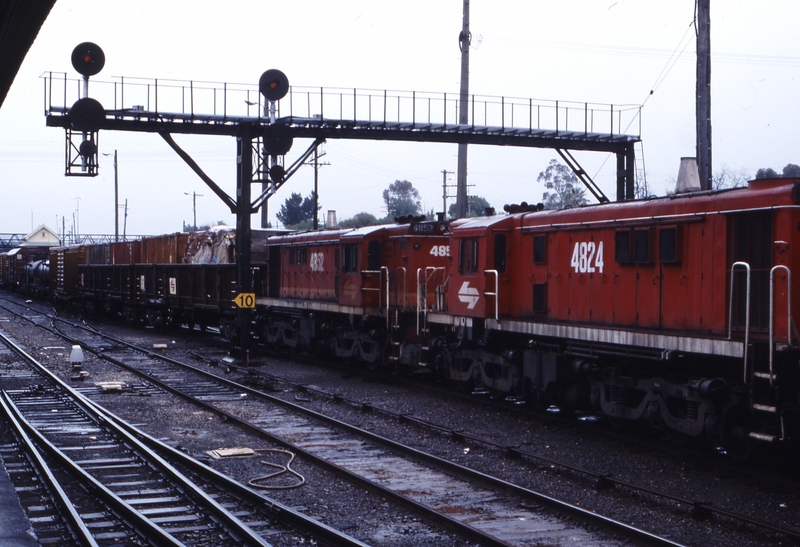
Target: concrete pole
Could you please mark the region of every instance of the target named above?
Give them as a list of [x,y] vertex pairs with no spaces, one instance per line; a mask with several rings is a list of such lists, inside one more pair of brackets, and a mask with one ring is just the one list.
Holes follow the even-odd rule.
[[[469,88],[469,49],[471,41],[471,36],[469,28],[469,0],[463,0],[463,10],[462,29],[459,35],[459,45],[461,52],[461,77],[459,111],[459,124],[469,124],[468,96]],[[456,218],[463,218],[467,216],[467,144],[458,144],[457,175]]]

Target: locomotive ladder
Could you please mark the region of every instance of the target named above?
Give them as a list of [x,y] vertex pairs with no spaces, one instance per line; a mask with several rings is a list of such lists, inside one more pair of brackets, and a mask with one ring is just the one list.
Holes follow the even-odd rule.
[[731,270],[731,296],[729,312],[729,340],[731,336],[731,329],[733,298],[733,282],[734,272],[737,266],[745,269],[747,274],[746,295],[746,317],[744,355],[744,380],[745,384],[751,383],[751,409],[757,412],[774,416],[774,423],[772,431],[749,431],[748,436],[757,441],[772,442],[776,440],[784,440],[785,434],[784,416],[779,406],[778,387],[778,376],[775,371],[774,355],[775,347],[775,274],[779,271],[784,271],[787,277],[787,346],[791,346],[792,340],[792,330],[796,331],[791,312],[791,273],[788,267],[781,265],[776,265],[770,270],[769,285],[769,347],[768,370],[759,370],[753,365],[751,382],[748,372],[747,358],[750,324],[750,265],[745,262],[735,262]]

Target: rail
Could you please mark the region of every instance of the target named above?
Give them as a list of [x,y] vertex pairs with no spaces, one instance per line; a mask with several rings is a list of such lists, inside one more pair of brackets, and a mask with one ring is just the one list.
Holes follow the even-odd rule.
[[776,265],[770,271],[770,306],[769,311],[770,315],[769,322],[769,376],[770,386],[774,386],[774,373],[773,369],[774,355],[774,275],[777,270],[785,270],[788,277],[787,288],[787,344],[791,346],[791,330],[792,326],[791,303],[791,273],[788,267],[784,265]]
[[733,298],[734,286],[734,274],[737,266],[745,268],[747,276],[746,279],[746,305],[745,336],[743,352],[744,360],[743,366],[744,372],[744,376],[743,380],[746,385],[748,378],[748,365],[747,361],[750,326],[750,306],[751,272],[750,265],[746,262],[736,261],[731,267],[729,306],[728,323],[728,340],[732,339]]
[[[564,133],[641,137],[641,106],[470,94],[466,107],[468,111],[466,124],[460,123],[460,93],[453,93],[322,87],[291,86],[287,95],[279,102],[275,115],[281,119],[367,121],[389,124],[400,122],[449,126],[462,125],[510,130],[553,130],[555,137]],[[244,118],[268,119],[271,115],[256,84],[246,84],[149,78],[113,77],[110,81],[93,78],[90,83],[90,96],[100,102],[106,110],[121,118],[146,119],[179,119],[199,123],[232,124]],[[44,115],[63,114],[83,95],[83,78],[70,78],[63,72],[46,72],[41,75],[44,85]]]
[[499,290],[499,272],[496,270],[484,270],[484,275],[494,275],[495,283],[495,291],[491,292],[485,291],[483,296],[490,297],[494,297],[495,305],[495,320],[499,322],[499,300],[498,296]]

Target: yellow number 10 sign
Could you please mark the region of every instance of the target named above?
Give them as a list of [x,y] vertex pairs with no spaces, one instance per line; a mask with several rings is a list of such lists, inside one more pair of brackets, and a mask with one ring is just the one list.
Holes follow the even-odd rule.
[[238,308],[242,308],[255,309],[256,298],[255,293],[240,293],[233,299]]

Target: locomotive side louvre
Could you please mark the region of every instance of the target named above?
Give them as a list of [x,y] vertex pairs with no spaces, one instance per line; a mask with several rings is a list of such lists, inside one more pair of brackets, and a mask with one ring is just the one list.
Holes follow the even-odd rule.
[[338,231],[274,236],[268,239],[267,245],[269,260],[269,297],[336,303],[338,298],[340,278],[339,243],[343,231]]

